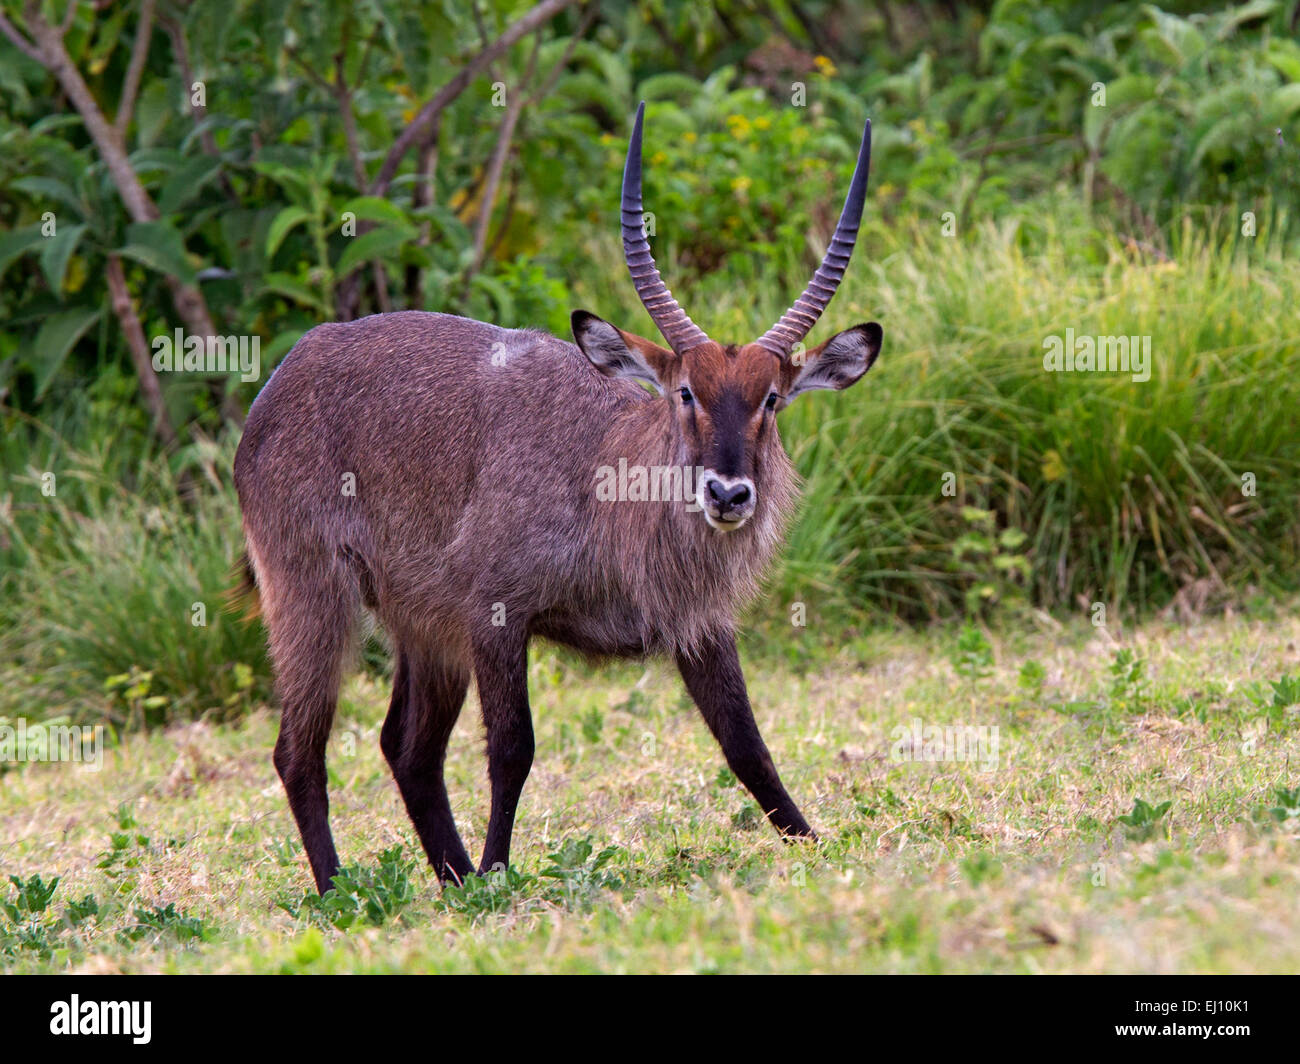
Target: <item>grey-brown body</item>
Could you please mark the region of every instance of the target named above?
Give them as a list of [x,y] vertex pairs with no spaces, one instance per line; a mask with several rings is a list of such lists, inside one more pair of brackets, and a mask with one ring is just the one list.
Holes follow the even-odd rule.
[[436,645],[441,653],[467,657],[474,628],[523,620],[529,631],[594,654],[626,655],[690,649],[707,630],[728,629],[777,549],[795,478],[774,429],[761,456],[765,490],[753,520],[734,533],[719,537],[689,509],[692,501],[600,501],[596,491],[599,469],[619,465],[680,469],[688,463],[663,404],[638,384],[600,375],[576,345],[533,330],[511,330],[448,315],[403,312],[313,328],[283,361],[250,410],[235,466],[246,536],[263,599],[286,578],[328,574],[340,612],[355,615],[364,598],[397,643]]
[[[506,864],[519,799],[535,753],[527,686],[527,644],[538,635],[595,655],[670,654],[729,765],[785,838],[815,835],[785,789],[755,723],[735,645],[735,619],[777,549],[794,499],[796,478],[778,437],[776,413],[802,392],[850,387],[874,364],[883,336],[878,323],[858,324],[806,352],[801,342],[829,301],[849,261],[865,194],[870,145],[868,123],[844,209],[824,261],[792,308],[755,343],[725,346],[709,339],[673,300],[654,266],[641,220],[641,105],[623,178],[623,243],[632,281],[669,349],[580,311],[571,316],[576,345],[534,330],[511,330],[443,314],[404,312],[315,327],[288,354],[253,404],[234,463],[249,562],[267,626],[283,720],[274,755],[319,891],[327,891],[339,864],[328,822],[325,756],[341,676],[363,607],[372,609],[391,637],[396,655],[393,695],[380,742],[427,855],[441,879],[461,879],[474,869],[456,830],[444,782],[446,746],[473,677],[477,685],[486,735],[491,807],[480,872]],[[674,496],[609,498],[600,481],[622,468],[665,486],[693,486]]]

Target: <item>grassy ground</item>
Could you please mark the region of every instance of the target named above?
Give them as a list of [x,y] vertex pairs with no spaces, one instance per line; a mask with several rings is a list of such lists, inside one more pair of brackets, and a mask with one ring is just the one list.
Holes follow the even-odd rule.
[[[309,876],[269,755],[277,720],[262,710],[239,726],[195,723],[126,738],[97,773],[65,764],[16,767],[0,775],[0,868],[27,887],[10,886],[0,921],[0,959],[14,971],[511,971],[1280,972],[1300,968],[1300,790],[1300,741],[1297,734],[1300,610],[1264,607],[1250,615],[1120,633],[1039,620],[988,640],[977,630],[870,634],[791,666],[757,643],[747,665],[759,720],[792,792],[824,839],[819,845],[783,846],[730,775],[666,663],[592,670],[541,647],[530,665],[539,754],[522,803],[510,876],[442,894],[426,868],[377,744],[387,691],[366,676],[349,680],[331,748],[332,819],[349,878],[327,905],[303,905]],[[480,849],[487,810],[478,711],[471,700],[455,734],[449,768],[453,804],[470,852]],[[894,732],[917,719],[925,726],[963,723],[997,728],[996,764],[899,760],[927,753]],[[60,885],[43,911],[40,886],[56,875]]]

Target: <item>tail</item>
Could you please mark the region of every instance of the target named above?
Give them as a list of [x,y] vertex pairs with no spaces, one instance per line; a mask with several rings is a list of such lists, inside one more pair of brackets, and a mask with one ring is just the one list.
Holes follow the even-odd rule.
[[245,549],[232,567],[230,578],[232,585],[225,593],[225,608],[229,613],[242,613],[242,618],[247,624],[261,616],[261,605],[255,573],[248,553]]

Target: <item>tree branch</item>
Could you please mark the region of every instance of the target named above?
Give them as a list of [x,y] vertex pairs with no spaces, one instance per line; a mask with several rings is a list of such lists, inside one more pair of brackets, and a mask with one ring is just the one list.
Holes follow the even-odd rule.
[[509,26],[497,39],[473,58],[425,105],[394,142],[370,188],[371,195],[385,195],[403,159],[413,146],[423,142],[424,135],[449,104],[455,100],[480,72],[517,42],[572,4],[577,0],[544,0],[528,13]]
[[122,94],[114,124],[118,136],[124,140],[127,127],[132,117],[153,31],[155,0],[142,0],[140,18]]
[[0,10],[0,32],[20,51],[30,59],[44,65],[44,60],[38,47],[24,37],[9,21]]
[[540,34],[536,39],[518,89],[510,93],[496,144],[488,166],[484,191],[480,201],[478,217],[473,237],[473,257],[465,273],[465,283],[481,268],[486,248],[486,244],[492,211],[501,175],[510,149],[514,131],[526,100],[522,89],[531,81],[535,71],[538,54],[542,43]]
[[149,345],[146,339],[141,322],[134,308],[120,257],[114,254],[108,254],[105,274],[112,308],[118,319],[135,367],[145,405],[152,416],[154,429],[167,447],[175,447],[179,440],[168,414],[157,374],[153,368]]

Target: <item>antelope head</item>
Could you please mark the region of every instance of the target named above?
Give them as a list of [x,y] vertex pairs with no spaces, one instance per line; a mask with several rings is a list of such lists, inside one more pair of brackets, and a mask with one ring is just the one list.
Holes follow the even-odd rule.
[[821,389],[844,389],[858,381],[874,363],[882,343],[882,328],[875,322],[858,324],[805,351],[801,344],[830,302],[850,261],[864,204],[870,156],[870,122],[865,128],[853,177],[829,250],[803,293],[775,325],[753,343],[726,346],[710,339],[687,315],[664,284],[652,257],[643,224],[642,179],[643,102],[637,112],[624,170],[621,215],[625,257],[635,288],[668,347],[625,331],[583,310],[573,312],[572,327],[578,346],[601,374],[645,382],[665,398],[678,433],[685,465],[699,470],[697,501],[707,523],[719,532],[740,529],[755,512],[761,485],[755,483],[762,449],[776,441],[775,414],[803,392]]

